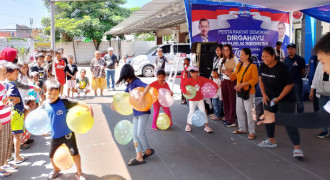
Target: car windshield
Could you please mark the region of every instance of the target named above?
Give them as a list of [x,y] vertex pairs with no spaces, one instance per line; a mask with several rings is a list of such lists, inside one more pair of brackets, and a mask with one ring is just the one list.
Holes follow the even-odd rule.
[[158,50],[159,46],[156,46],[152,48],[145,53],[147,55],[153,53],[157,48]]

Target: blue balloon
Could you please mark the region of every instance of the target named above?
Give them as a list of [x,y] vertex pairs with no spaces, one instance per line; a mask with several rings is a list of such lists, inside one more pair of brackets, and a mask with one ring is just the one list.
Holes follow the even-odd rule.
[[206,117],[205,112],[199,111],[201,110],[196,110],[192,116],[192,124],[195,126],[199,127],[203,126],[206,122],[206,118],[205,120]]
[[48,112],[47,114],[46,110],[40,108],[35,110],[34,110],[28,114],[25,120],[25,128],[32,134],[37,135],[41,135],[46,134],[51,131],[51,124],[50,119],[48,116]]

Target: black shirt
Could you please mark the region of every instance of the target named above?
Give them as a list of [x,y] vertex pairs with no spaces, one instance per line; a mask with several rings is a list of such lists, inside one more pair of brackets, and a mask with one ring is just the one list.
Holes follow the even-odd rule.
[[37,72],[39,76],[39,87],[42,88],[43,84],[43,83],[47,78],[47,74],[44,68],[42,67],[40,67],[37,65],[30,67],[30,72]]
[[158,55],[155,61],[155,62],[157,66],[157,70],[165,70],[165,62],[168,62],[167,58],[164,56],[160,57]]
[[[72,64],[67,64],[65,68],[65,72],[67,72],[71,75],[74,76],[78,70],[77,66],[74,64],[70,65]],[[71,76],[67,76],[67,80],[72,80],[72,77]]]
[[118,59],[117,59],[116,55],[113,54],[112,57],[110,54],[106,54],[104,57],[104,58],[107,63],[107,67],[105,68],[111,69],[115,69],[115,63],[118,63]]
[[300,84],[304,83],[302,81],[302,70],[305,69],[306,65],[304,58],[301,57],[297,55],[295,55],[291,60],[290,56],[287,56],[284,61],[287,66],[289,70],[290,75],[294,83]]
[[[277,62],[277,63],[274,67],[270,68],[267,65],[263,64],[260,67],[259,72],[259,76],[261,76],[262,81],[264,85],[265,91],[267,95],[270,100],[279,96],[283,90],[285,86],[292,84],[293,82],[291,78],[289,73],[288,68],[285,64],[281,62]],[[293,89],[280,101],[285,101],[294,102],[295,100],[295,95]],[[273,108],[268,107],[264,106],[266,110],[270,110],[271,112],[277,111],[275,110],[271,110],[272,109],[277,109],[276,106]]]

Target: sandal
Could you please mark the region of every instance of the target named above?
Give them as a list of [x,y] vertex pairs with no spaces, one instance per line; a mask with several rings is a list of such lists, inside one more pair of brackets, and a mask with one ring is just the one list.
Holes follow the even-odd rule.
[[17,160],[19,161],[14,160],[15,165],[16,164],[20,164],[24,162],[29,158],[22,156],[24,158],[21,160]]
[[134,158],[135,159],[132,159],[129,161],[127,163],[128,166],[133,166],[142,164],[147,163],[143,160],[144,161],[139,161]]
[[8,169],[12,170],[13,169],[18,169],[18,166],[10,163],[8,163],[8,164],[1,167],[2,168],[6,170]]
[[155,153],[155,150],[154,149],[150,149],[151,151],[151,152],[148,156],[146,153],[143,155],[143,159],[145,159],[151,156]]
[[52,170],[49,174],[47,178],[49,180],[50,180],[54,179],[60,175],[60,171],[57,171],[57,172],[54,170]]
[[4,178],[10,176],[11,174],[11,173],[5,170],[4,171],[0,171],[0,178]]
[[238,130],[236,130],[232,133],[235,134],[246,134],[246,132]]

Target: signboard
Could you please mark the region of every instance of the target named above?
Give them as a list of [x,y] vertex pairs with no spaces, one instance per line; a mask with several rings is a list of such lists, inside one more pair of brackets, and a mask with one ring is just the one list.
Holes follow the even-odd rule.
[[34,45],[34,49],[50,49],[51,45],[51,43],[49,42],[35,42]]

